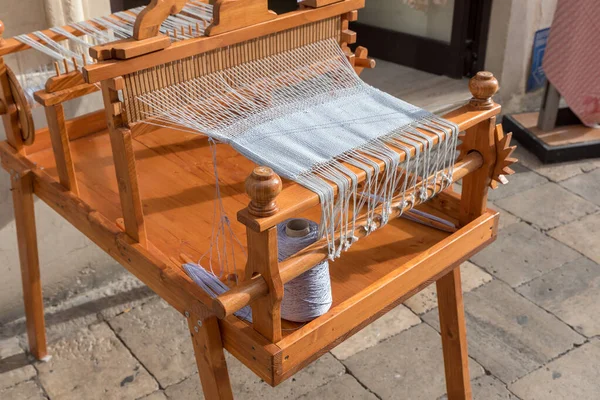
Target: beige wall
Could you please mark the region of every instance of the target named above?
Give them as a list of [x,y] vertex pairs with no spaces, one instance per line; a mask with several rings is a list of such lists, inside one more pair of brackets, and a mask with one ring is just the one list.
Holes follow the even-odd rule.
[[541,91],[525,94],[526,83],[530,68],[534,35],[537,30],[549,27],[552,22],[557,0],[493,0],[491,23],[488,39],[488,47],[486,57],[486,68],[495,74],[500,82],[501,88],[497,100],[503,104],[503,113],[511,113],[519,111],[539,109],[541,98]]
[[[42,276],[44,286],[44,296],[51,302],[117,276],[123,271],[111,259],[92,245],[89,240],[74,229],[42,202],[37,200],[36,207]],[[6,321],[22,315],[21,287],[16,238],[8,175],[1,169],[0,174],[0,277],[0,325]],[[4,38],[49,27],[48,18],[44,1],[40,0],[0,0],[0,20],[4,21],[6,28]],[[105,15],[109,13],[109,0],[86,0],[82,7],[86,16]],[[100,103],[96,97],[95,101],[73,102],[68,107],[69,114],[73,115],[88,112],[90,108],[99,107]],[[38,108],[34,111],[37,127],[45,126],[42,110]],[[50,0],[55,6],[62,1],[63,4],[73,3],[75,0]],[[0,123],[0,140],[6,139]]]

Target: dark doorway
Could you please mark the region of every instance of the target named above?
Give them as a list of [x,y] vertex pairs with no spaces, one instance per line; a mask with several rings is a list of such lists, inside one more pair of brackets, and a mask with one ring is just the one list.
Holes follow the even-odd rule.
[[369,49],[369,54],[378,58],[425,71],[457,78],[471,76],[484,68],[485,55],[492,0],[448,0],[444,2],[428,1],[428,6],[415,9],[400,0],[367,1],[365,9],[359,12],[359,20],[351,27],[358,33],[358,42]]

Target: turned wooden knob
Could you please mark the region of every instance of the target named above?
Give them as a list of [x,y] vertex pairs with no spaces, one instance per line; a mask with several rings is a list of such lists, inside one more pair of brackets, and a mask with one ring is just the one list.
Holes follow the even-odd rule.
[[491,72],[481,71],[476,74],[469,82],[469,88],[473,97],[470,102],[470,105],[476,109],[480,109],[480,110],[492,108],[495,104],[492,97],[499,89],[499,85],[497,80]]
[[250,196],[251,200],[248,207],[250,213],[255,216],[260,217],[266,217],[274,215],[278,210],[275,199],[282,190],[282,182],[280,178],[270,167],[260,166],[255,168],[250,176],[246,179],[245,186],[247,194]]

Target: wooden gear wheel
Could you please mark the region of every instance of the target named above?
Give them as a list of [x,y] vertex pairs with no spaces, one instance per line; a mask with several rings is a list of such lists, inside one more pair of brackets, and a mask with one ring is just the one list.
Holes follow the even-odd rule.
[[491,180],[489,185],[492,189],[496,189],[498,187],[498,183],[504,184],[509,183],[505,176],[514,174],[515,171],[510,168],[510,166],[518,161],[517,159],[510,157],[516,148],[516,146],[510,146],[512,135],[512,133],[504,134],[502,125],[497,125],[494,133],[494,137],[496,153],[496,161]]
[[7,65],[6,67],[7,75],[11,91],[16,107],[20,130],[21,137],[25,145],[30,145],[34,142],[35,136],[35,129],[31,109],[24,92],[12,70]]
[[[505,176],[514,174],[514,171],[509,167],[518,161],[517,159],[510,157],[516,148],[516,146],[510,146],[512,135],[512,133],[504,134],[502,126],[500,124],[496,126],[494,133],[494,139],[496,155],[496,160],[490,182],[489,186],[493,189],[497,188],[499,184],[506,184],[508,181]],[[461,132],[458,137],[460,143],[457,148],[459,152],[458,160],[463,159],[471,149],[463,143],[466,136],[466,132]]]

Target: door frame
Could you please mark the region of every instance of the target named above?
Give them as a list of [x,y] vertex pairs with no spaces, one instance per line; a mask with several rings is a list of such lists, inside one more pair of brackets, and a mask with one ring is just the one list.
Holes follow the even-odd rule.
[[455,78],[473,75],[484,67],[491,12],[492,0],[455,0],[450,43],[355,22],[351,29],[357,32],[360,44],[368,48],[371,56],[428,72]]

